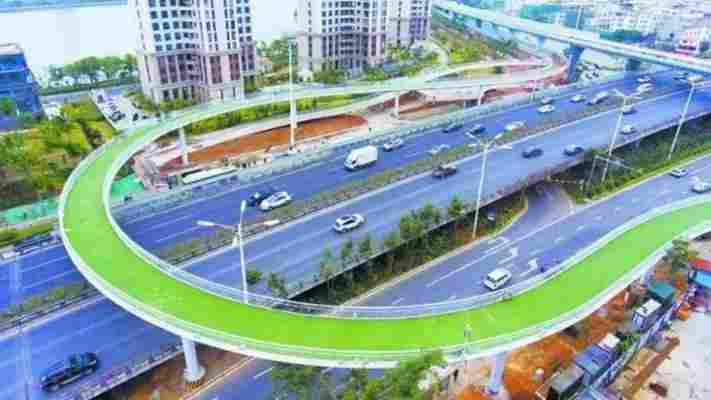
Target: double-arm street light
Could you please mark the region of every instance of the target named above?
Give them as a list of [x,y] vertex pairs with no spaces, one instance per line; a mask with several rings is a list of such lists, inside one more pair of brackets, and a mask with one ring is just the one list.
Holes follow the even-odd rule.
[[[241,273],[243,293],[243,300],[245,304],[249,304],[247,280],[247,270],[245,261],[243,239],[243,232],[242,228],[243,224],[243,216],[247,206],[247,202],[243,200],[240,206],[240,217],[236,226],[221,224],[213,222],[200,220],[195,223],[199,226],[206,227],[218,227],[233,232],[234,236],[233,235],[232,247],[239,247],[241,269]],[[262,224],[260,225],[271,226],[278,224],[279,220],[271,220],[260,223]]]
[[689,82],[691,88],[688,96],[674,137],[669,151],[667,159],[670,160],[676,147],[678,140],[680,134],[684,123],[685,123],[689,107],[692,100],[694,94],[696,90],[711,87],[711,81],[707,81],[705,82],[698,82],[700,83]]
[[[616,126],[611,139],[607,154],[607,159],[610,160],[611,159],[615,144],[620,131],[624,115],[625,108],[627,107],[630,100],[637,99],[641,98],[636,94],[626,95],[619,91],[620,90],[615,89],[616,95],[624,100],[623,101],[622,107],[620,110]],[[606,162],[603,170],[602,181],[603,183],[605,181],[608,171],[609,166],[609,162]]]
[[487,141],[479,139],[479,143],[474,146],[482,147],[482,162],[480,174],[480,178],[478,187],[474,220],[472,235],[474,241],[477,237],[477,230],[482,197],[483,188],[485,177],[488,153],[497,149],[505,149],[510,150],[511,146],[498,144],[497,141],[502,138],[503,134],[500,133],[490,140]]

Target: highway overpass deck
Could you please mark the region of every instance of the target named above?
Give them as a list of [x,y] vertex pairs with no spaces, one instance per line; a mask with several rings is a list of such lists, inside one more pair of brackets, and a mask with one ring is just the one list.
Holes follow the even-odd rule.
[[[602,240],[608,243],[585,257],[560,275],[540,286],[508,300],[471,310],[442,315],[400,319],[367,319],[304,315],[241,304],[201,290],[168,276],[121,239],[122,235],[113,228],[106,200],[116,161],[121,160],[137,145],[146,144],[173,127],[168,124],[162,129],[143,129],[128,133],[85,160],[72,176],[64,191],[60,216],[61,232],[73,260],[83,274],[108,297],[133,313],[174,333],[229,350],[270,359],[322,365],[388,365],[430,349],[444,349],[452,357],[467,348],[467,357],[482,356],[527,343],[575,322],[588,314],[641,274],[650,262],[661,256],[660,250],[673,239],[711,220],[709,197],[700,197],[665,212],[654,213],[652,219],[631,221],[627,231],[615,232]],[[472,342],[464,343],[465,326],[473,327]]]

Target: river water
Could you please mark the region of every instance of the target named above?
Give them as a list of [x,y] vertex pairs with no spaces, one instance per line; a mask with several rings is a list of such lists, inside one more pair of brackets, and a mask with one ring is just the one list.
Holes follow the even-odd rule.
[[[31,67],[41,73],[49,65],[56,65],[74,61],[87,56],[119,55],[132,52],[136,44],[136,22],[127,5],[108,5],[103,6],[31,11],[12,13],[0,13],[0,43],[15,42],[22,46]],[[283,34],[294,30],[293,15],[297,0],[252,0],[253,28],[256,40],[271,40]]]

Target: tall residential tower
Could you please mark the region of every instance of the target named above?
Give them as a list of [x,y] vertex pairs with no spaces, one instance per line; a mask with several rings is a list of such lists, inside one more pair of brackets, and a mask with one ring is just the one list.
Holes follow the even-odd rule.
[[242,97],[244,93],[244,81],[255,74],[255,43],[253,39],[250,0],[128,0],[134,9],[138,24],[137,60],[143,93],[157,103],[169,100],[184,99],[202,102],[217,99],[221,100]]
[[297,37],[299,64],[300,69],[316,72],[326,69],[360,70],[365,67],[380,64],[386,60],[388,47],[407,47],[427,38],[430,30],[431,0],[298,0],[297,21],[298,28]]

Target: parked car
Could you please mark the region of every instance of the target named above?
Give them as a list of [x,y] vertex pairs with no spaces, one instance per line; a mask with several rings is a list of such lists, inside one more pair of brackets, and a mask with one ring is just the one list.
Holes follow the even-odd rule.
[[670,173],[670,176],[677,178],[681,178],[687,176],[689,172],[687,169],[683,168],[675,168],[677,169],[673,169]]
[[552,105],[545,105],[539,108],[538,107],[538,112],[544,114],[550,113],[554,111],[555,111],[555,107]]
[[443,129],[444,132],[447,133],[453,132],[462,128],[464,124],[460,123],[452,123]]
[[642,94],[647,93],[653,90],[653,85],[650,83],[645,83],[640,85],[639,85],[636,90],[638,94]]
[[515,121],[506,125],[505,128],[506,131],[511,132],[521,129],[522,129],[526,126],[524,121]]
[[627,124],[629,125],[625,125],[621,128],[620,133],[624,135],[628,135],[636,133],[637,131],[636,127],[633,125]]
[[450,149],[450,145],[443,144],[434,147],[427,152],[432,156],[435,156]]
[[341,233],[345,233],[353,230],[359,227],[365,223],[365,218],[361,214],[357,214],[348,215],[338,218],[333,226],[334,231]]
[[284,206],[291,202],[292,200],[291,196],[285,191],[281,191],[275,193],[268,197],[260,203],[260,209],[263,211],[267,211]]
[[575,156],[583,152],[584,152],[584,150],[582,146],[576,145],[568,145],[570,146],[566,146],[564,150],[564,154],[568,156]]
[[580,94],[576,95],[571,98],[571,102],[575,103],[579,103],[585,101],[586,97],[584,95]]
[[450,164],[442,164],[438,166],[433,170],[432,176],[436,178],[441,179],[454,175],[458,172],[456,165]]
[[261,204],[261,202],[271,196],[277,191],[270,187],[266,187],[251,194],[247,200],[247,204],[251,207],[255,207]]
[[383,150],[387,152],[388,152],[401,148],[404,144],[404,143],[403,139],[399,138],[393,138],[386,142],[383,146]]
[[544,97],[540,102],[541,105],[549,105],[553,104],[554,100],[553,98],[549,97]]
[[641,84],[648,83],[649,83],[652,81],[651,77],[647,76],[643,76],[638,78],[637,77],[637,82]]
[[543,154],[543,150],[541,148],[535,147],[528,147],[530,148],[526,148],[522,153],[522,156],[527,159],[534,158],[541,156]]
[[65,360],[54,364],[47,369],[40,378],[40,385],[43,390],[50,392],[54,392],[58,390],[62,387],[83,377],[93,373],[99,368],[99,359],[95,353],[84,353],[71,355]]
[[636,113],[636,109],[632,106],[631,105],[627,105],[622,108],[622,112],[624,115],[628,115]]
[[711,183],[700,181],[695,183],[692,186],[692,191],[696,193],[701,194],[711,191]]
[[512,277],[512,275],[510,271],[504,268],[498,268],[488,273],[483,282],[484,286],[493,291],[498,290],[509,282]]

